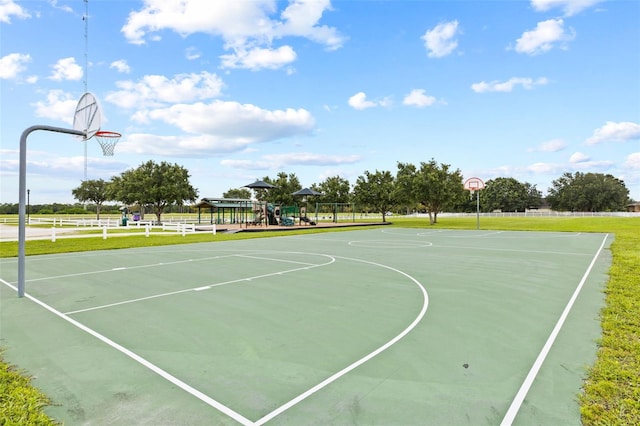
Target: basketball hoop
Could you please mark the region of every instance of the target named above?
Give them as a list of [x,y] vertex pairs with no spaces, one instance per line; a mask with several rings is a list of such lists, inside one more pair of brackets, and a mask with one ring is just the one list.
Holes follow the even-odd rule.
[[[475,177],[471,177],[464,182],[464,189],[470,191],[470,197],[473,198],[474,193],[485,188],[484,182],[479,178]],[[476,199],[477,228],[479,230],[480,228],[480,198],[479,193]]]
[[113,156],[115,146],[119,141],[121,137],[121,133],[110,131],[97,131],[94,136],[98,141],[102,149],[104,156]]
[[472,195],[475,191],[476,191],[484,189],[485,185],[483,181],[479,178],[475,177],[471,177],[464,182],[464,189],[470,191]]

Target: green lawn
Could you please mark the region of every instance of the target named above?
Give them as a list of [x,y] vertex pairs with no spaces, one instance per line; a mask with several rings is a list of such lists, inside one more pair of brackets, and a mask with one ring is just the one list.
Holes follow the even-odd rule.
[[[606,305],[601,314],[602,335],[595,364],[589,368],[582,393],[576,396],[580,400],[583,425],[621,425],[640,424],[640,217],[630,218],[598,217],[482,217],[480,223],[481,229],[583,232],[598,232],[615,234],[615,240],[611,247],[613,260],[606,289]],[[55,424],[47,419],[42,410],[49,402],[48,398],[29,386],[29,377],[24,373],[0,361],[0,425]],[[82,250],[115,249],[133,247],[268,237],[299,233],[344,231],[345,229],[328,230],[304,228],[298,231],[224,234],[198,234],[186,236],[135,236],[103,240],[99,238],[83,240]],[[71,239],[61,239],[54,243],[50,241],[28,241],[26,245],[27,255],[77,251],[79,245]],[[454,218],[445,216],[433,227],[447,229],[476,229],[476,217]],[[394,222],[392,226],[419,228],[431,228],[428,219],[404,218],[394,216],[388,219]],[[1,242],[0,247],[0,257],[17,256],[17,242]]]

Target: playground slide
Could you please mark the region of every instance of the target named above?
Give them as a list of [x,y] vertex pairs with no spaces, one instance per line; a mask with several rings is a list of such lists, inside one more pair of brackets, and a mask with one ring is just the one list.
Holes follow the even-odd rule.
[[278,222],[275,215],[275,211],[273,205],[269,204],[267,207],[268,219],[268,224],[271,225],[278,225]]

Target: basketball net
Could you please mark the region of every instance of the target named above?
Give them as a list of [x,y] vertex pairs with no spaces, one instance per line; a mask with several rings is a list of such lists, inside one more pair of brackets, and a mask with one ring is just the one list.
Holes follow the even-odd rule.
[[103,152],[103,156],[113,156],[115,147],[121,138],[121,134],[116,132],[106,131],[99,131],[94,136],[98,141],[101,147]]

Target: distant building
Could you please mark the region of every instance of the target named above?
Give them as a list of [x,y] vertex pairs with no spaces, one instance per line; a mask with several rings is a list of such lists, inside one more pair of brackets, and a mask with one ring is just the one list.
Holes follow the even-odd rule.
[[627,207],[627,211],[630,212],[640,212],[640,202],[633,202],[635,203],[628,204]]

